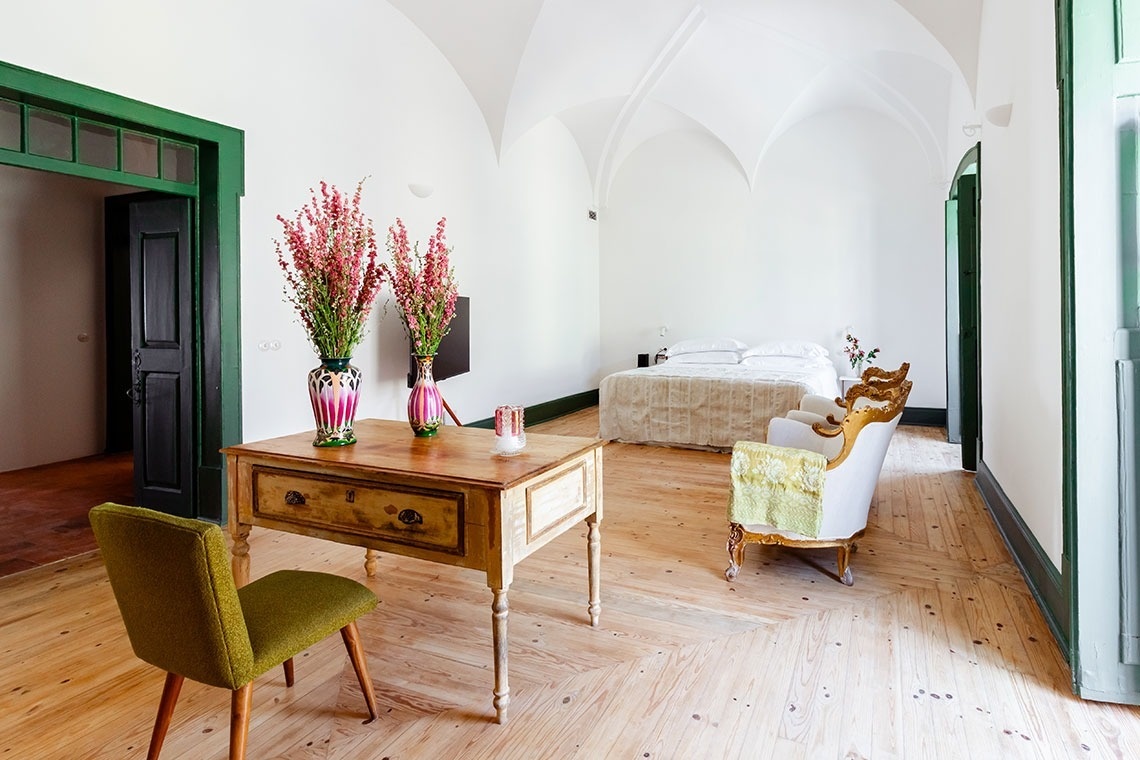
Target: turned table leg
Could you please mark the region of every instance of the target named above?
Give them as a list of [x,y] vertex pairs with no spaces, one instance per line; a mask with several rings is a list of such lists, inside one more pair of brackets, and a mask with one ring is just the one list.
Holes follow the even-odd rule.
[[507,710],[510,700],[508,678],[508,617],[509,609],[506,588],[493,590],[492,614],[494,659],[494,677],[495,681],[493,702],[496,713],[496,723],[505,724],[507,720]]
[[601,605],[600,600],[600,527],[596,514],[587,518],[588,532],[587,542],[588,554],[588,567],[589,601],[588,610],[591,626],[595,627],[599,626]]
[[379,553],[375,550],[370,548],[366,548],[364,566],[366,576],[369,578],[375,577],[377,564],[377,560]]
[[232,557],[231,567],[235,585],[241,587],[248,584],[250,571],[249,545],[248,540],[251,530],[251,526],[247,524],[231,523],[230,529],[233,542],[231,550]]

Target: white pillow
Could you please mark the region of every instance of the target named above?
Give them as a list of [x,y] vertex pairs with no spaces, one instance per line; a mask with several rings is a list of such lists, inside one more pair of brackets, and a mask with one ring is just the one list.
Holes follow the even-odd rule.
[[704,338],[684,340],[676,343],[668,349],[668,356],[673,357],[684,354],[720,351],[730,351],[741,352],[748,348],[747,344],[732,338]]
[[687,353],[669,357],[667,363],[674,364],[740,364],[741,356],[738,351],[726,351],[706,351]]
[[788,340],[786,341],[773,341],[749,348],[743,353],[744,357],[755,356],[788,356],[811,357],[827,357],[829,354],[828,350],[816,343],[808,341]]
[[753,355],[743,357],[740,363],[747,366],[758,367],[775,370],[803,370],[810,367],[816,367],[831,361],[825,357],[808,357],[777,355]]

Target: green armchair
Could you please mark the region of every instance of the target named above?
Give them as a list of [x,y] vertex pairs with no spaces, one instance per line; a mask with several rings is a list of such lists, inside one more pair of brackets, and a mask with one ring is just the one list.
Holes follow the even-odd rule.
[[325,573],[287,570],[275,572],[238,589],[234,582],[223,532],[216,524],[170,516],[152,510],[106,503],[91,509],[90,519],[133,650],[140,659],[168,672],[147,756],[149,760],[158,758],[184,678],[232,690],[229,760],[244,759],[254,677],[283,664],[287,686],[293,686],[293,657],[339,629],[365,697],[370,719],[377,718],[375,697],[355,621],[378,604],[372,591],[350,579]]

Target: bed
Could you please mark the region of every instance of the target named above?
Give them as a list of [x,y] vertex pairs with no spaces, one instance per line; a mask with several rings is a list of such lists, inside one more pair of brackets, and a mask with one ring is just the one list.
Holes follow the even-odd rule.
[[[786,342],[758,347],[679,353],[676,346],[669,350],[670,358],[662,364],[619,372],[605,377],[600,386],[600,438],[618,441],[721,450],[729,450],[737,440],[765,441],[769,420],[797,407],[804,394],[838,395],[837,373],[825,350],[815,344]],[[763,351],[789,351],[800,345],[809,345],[811,354],[767,353]]]

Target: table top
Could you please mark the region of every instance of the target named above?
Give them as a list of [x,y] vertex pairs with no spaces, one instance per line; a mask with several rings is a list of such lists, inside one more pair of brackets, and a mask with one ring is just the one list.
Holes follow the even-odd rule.
[[415,437],[407,422],[365,418],[354,423],[357,444],[339,447],[313,447],[314,430],[225,448],[221,452],[228,455],[263,455],[309,464],[320,463],[367,471],[371,473],[416,474],[452,481],[505,489],[605,444],[602,439],[527,433],[525,449],[511,456],[493,454],[494,430],[470,427],[440,426],[436,437]]

